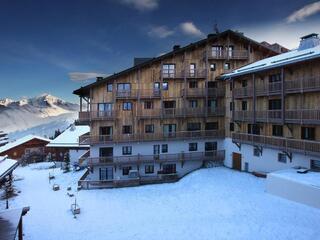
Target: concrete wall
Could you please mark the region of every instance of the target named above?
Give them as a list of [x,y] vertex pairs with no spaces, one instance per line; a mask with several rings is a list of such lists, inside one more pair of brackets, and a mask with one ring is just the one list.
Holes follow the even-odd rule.
[[234,152],[242,154],[242,170],[245,170],[245,163],[248,163],[249,167],[249,172],[257,171],[270,172],[290,168],[295,166],[299,166],[303,167],[310,168],[310,160],[313,159],[317,160],[318,158],[311,156],[295,153],[291,154],[293,155],[292,161],[287,157],[287,163],[283,163],[278,161],[278,153],[282,153],[281,151],[273,149],[267,148],[263,148],[262,155],[259,157],[254,156],[253,153],[254,146],[246,144],[241,144],[241,150],[233,143],[231,138],[226,138],[224,142],[224,149],[226,150],[225,161],[225,166],[232,168],[232,153]]
[[302,183],[281,177],[271,173],[267,175],[266,188],[267,192],[287,199],[305,204],[309,205],[313,207],[320,208],[320,188],[318,187]]

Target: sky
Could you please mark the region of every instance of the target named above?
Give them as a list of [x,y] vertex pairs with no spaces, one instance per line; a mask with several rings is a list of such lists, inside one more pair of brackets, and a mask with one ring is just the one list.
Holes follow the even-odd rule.
[[0,98],[6,98],[19,99],[23,97],[30,97],[48,93],[62,98],[68,101],[77,102],[77,98],[72,91],[91,82],[97,76],[106,76],[132,66],[134,57],[154,57],[171,50],[173,45],[185,45],[203,38],[209,33],[213,32],[215,23],[220,31],[229,29],[241,31],[247,36],[259,41],[277,42],[291,49],[297,47],[299,43],[299,37],[312,32],[320,33],[320,1],[296,0],[270,0],[266,1],[250,0],[231,0],[227,1],[205,0],[189,1],[169,0],[56,0],[0,0]]

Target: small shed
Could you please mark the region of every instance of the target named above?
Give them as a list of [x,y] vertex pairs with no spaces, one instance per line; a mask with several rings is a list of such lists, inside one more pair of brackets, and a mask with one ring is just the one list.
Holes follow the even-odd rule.
[[81,125],[72,125],[57,137],[47,144],[47,152],[55,155],[55,160],[58,161],[63,161],[65,153],[69,153],[70,159],[71,164],[78,163],[80,157],[87,153],[89,151],[90,147],[89,145],[80,145],[79,142],[79,137],[90,132],[90,128],[89,126]]
[[35,160],[38,161],[42,161],[45,155],[45,147],[50,141],[50,139],[45,138],[34,135],[28,135],[24,137],[23,137],[12,142],[10,142],[0,148],[0,156],[4,156],[7,155],[10,159],[20,160],[33,155],[38,156],[40,159]]
[[18,161],[10,159],[6,156],[1,157],[0,155],[0,186],[1,186],[7,176],[12,176],[12,173],[14,170],[18,165]]
[[23,238],[22,215],[23,216],[31,209],[28,207],[24,207],[26,208],[23,208],[8,210],[0,212],[0,239],[7,240],[15,240],[17,239],[22,240]]

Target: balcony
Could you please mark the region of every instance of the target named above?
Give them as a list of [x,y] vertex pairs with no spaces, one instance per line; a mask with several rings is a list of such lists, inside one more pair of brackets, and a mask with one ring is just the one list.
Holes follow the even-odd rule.
[[140,110],[138,114],[138,118],[143,119],[147,119],[166,118],[177,118],[192,117],[196,117],[217,116],[224,116],[225,112],[224,108],[223,107],[219,107],[211,108],[207,107],[209,108],[175,108],[153,109],[146,109]]
[[185,131],[166,133],[155,133],[129,134],[107,135],[85,135],[80,137],[79,140],[80,145],[89,145],[102,144],[110,143],[133,142],[155,141],[159,141],[163,140],[165,141],[172,140],[182,140],[191,139],[220,138],[224,138],[224,130],[212,130],[190,131]]
[[161,97],[161,90],[159,89],[140,89],[139,94],[140,98],[143,99],[162,98]]
[[117,165],[125,164],[156,163],[176,162],[193,161],[214,161],[222,163],[225,157],[225,150],[218,150],[216,151],[197,152],[193,152],[183,153],[183,152],[175,154],[170,154],[148,155],[139,155],[119,156],[101,157],[91,158],[87,158],[89,165],[101,165],[106,164],[106,165],[110,164]]
[[[320,76],[316,77],[307,77],[290,80],[286,80],[284,83],[284,92],[287,94],[298,93],[311,92],[320,91]],[[266,96],[277,95],[281,94],[282,88],[282,82],[273,82],[275,83],[261,84],[257,84],[256,89],[256,96]],[[234,96],[237,100],[237,98],[246,98],[253,97],[253,88],[251,85],[250,87],[236,88],[233,91]]]
[[185,79],[183,78],[190,79],[205,79],[207,76],[207,70],[203,68],[199,68],[199,69],[190,70],[190,69],[183,70],[173,69],[175,70],[165,71],[161,71],[160,74],[160,76],[161,74],[163,79]]
[[138,97],[138,89],[133,89],[129,90],[117,90],[116,93],[116,98],[119,99],[134,99]]
[[92,120],[115,120],[116,118],[116,111],[114,110],[110,110],[112,111],[93,111],[79,112],[79,122],[88,122]]
[[285,111],[285,122],[290,123],[311,124],[320,124],[320,111],[319,109],[309,110],[304,109],[300,109],[298,110],[291,110]]
[[311,141],[298,139],[279,137],[267,136],[261,135],[257,135],[241,133],[232,133],[232,141],[236,143],[243,143],[253,145],[258,145],[272,148],[288,152],[297,152],[305,154],[315,155],[320,156],[320,141]]
[[181,96],[185,96],[184,95],[188,98],[197,98],[195,97],[205,98],[206,96],[206,92],[208,92],[208,97],[216,98],[219,97],[224,97],[225,95],[225,88],[221,87],[219,88],[207,88],[209,89],[201,88],[190,88],[186,89],[186,92],[183,88],[181,91]]
[[229,50],[231,51],[224,50],[220,51],[220,50],[215,51],[213,50],[214,51],[209,51],[208,58],[208,59],[212,59],[219,60],[217,59],[229,60],[227,59],[234,60],[247,60],[249,57],[249,51],[247,50]]

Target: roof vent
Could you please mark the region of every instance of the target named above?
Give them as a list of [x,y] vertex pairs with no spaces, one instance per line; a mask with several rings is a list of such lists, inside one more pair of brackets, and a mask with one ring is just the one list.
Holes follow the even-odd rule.
[[180,49],[180,45],[174,45],[173,47],[173,51],[175,51]]
[[300,44],[298,50],[303,50],[315,47],[319,45],[320,45],[320,40],[317,33],[313,33],[302,37],[301,38]]

